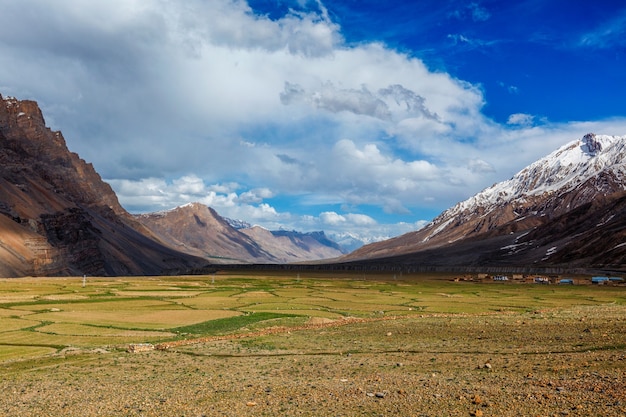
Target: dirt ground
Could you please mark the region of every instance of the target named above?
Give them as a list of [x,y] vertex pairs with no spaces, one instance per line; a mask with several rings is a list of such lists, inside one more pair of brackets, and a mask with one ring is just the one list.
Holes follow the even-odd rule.
[[0,365],[0,416],[403,416],[626,416],[626,307],[616,305],[523,313],[497,313],[486,315],[428,315],[300,330],[283,330],[228,340],[208,340],[198,343],[139,353],[128,353],[125,346],[110,346],[89,350],[68,349],[58,354],[31,360],[8,362]]

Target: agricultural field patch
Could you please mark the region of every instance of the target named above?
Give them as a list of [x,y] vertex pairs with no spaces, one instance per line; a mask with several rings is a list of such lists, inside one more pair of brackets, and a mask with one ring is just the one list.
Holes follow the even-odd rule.
[[114,300],[93,298],[86,300],[66,300],[58,302],[50,303],[50,300],[44,300],[33,303],[29,302],[21,303],[11,306],[12,309],[18,310],[41,311],[60,310],[83,311],[97,310],[100,311],[113,311],[133,309],[141,310],[144,309],[172,309],[173,303],[160,300],[130,298],[122,300],[121,296],[119,300]]
[[176,337],[175,333],[164,331],[157,331],[137,330],[118,328],[110,326],[99,326],[71,323],[51,323],[53,324],[44,325],[36,328],[35,331],[46,334],[64,335],[71,336],[90,336],[117,337],[129,339],[144,340],[159,340],[170,337]]
[[35,320],[25,319],[21,318],[3,317],[0,323],[0,333],[5,332],[12,331],[34,326],[40,324],[40,322]]
[[298,315],[304,317],[330,318],[333,319],[344,317],[344,315],[339,313],[334,312],[321,309],[309,309],[287,308],[257,308],[256,306],[253,308],[246,308],[246,311],[254,312],[258,313],[262,312],[282,314]]
[[250,300],[241,300],[234,296],[225,296],[220,293],[204,293],[195,297],[179,300],[181,299],[176,300],[183,305],[191,308],[203,310],[206,309],[235,309],[242,306],[250,304]]
[[34,300],[37,296],[33,294],[7,294],[5,295],[0,295],[0,304],[7,304],[16,303]]
[[165,298],[176,298],[195,297],[203,293],[200,291],[180,290],[170,289],[165,290],[144,290],[146,291],[128,290],[116,291],[116,295],[122,297],[142,297]]
[[42,347],[51,348],[57,352],[64,348],[71,347],[94,347],[107,346],[117,341],[124,343],[131,343],[132,339],[121,340],[118,338],[111,338],[107,336],[95,335],[68,335],[44,333],[39,332],[33,329],[27,330],[19,330],[0,333],[0,346],[20,346],[28,349],[32,347]]
[[38,298],[42,300],[59,301],[82,300],[90,298],[86,295],[72,293],[68,293],[70,294],[56,294],[46,295]]
[[18,345],[14,346],[8,345],[4,346],[0,345],[0,362],[10,361],[19,359],[22,360],[54,354],[58,350],[54,347],[34,346],[24,346]]
[[4,308],[0,308],[0,317],[19,317],[24,315],[31,314],[28,312],[18,311],[10,309]]
[[118,310],[114,311],[108,310],[103,311],[97,310],[63,311],[34,314],[30,318],[48,322],[81,323],[104,326],[115,326],[138,329],[165,329],[191,323],[234,316],[241,314],[240,312],[227,310],[201,310],[179,309],[174,310],[158,309],[156,310]]

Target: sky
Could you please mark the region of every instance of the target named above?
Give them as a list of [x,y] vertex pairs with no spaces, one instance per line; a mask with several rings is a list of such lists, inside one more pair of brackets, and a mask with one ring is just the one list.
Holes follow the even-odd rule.
[[626,4],[622,1],[573,2],[568,0],[468,1],[415,0],[391,2],[369,0],[0,0],[0,95],[37,100],[50,127],[63,133],[69,149],[91,164],[114,189],[122,205],[133,214],[165,210],[190,202],[205,203],[223,216],[274,229],[324,232],[337,239],[348,234],[369,243],[418,229],[446,209],[497,182],[507,180],[525,166],[587,133],[626,135]]

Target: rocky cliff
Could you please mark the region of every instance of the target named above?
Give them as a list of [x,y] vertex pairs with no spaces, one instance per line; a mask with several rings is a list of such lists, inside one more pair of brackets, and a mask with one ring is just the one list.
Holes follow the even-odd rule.
[[103,181],[92,166],[68,150],[62,134],[46,127],[44,118],[36,102],[0,96],[0,276],[7,277],[30,275],[124,275],[160,274],[199,266],[205,262],[191,256],[177,252],[158,241],[152,233],[132,218],[120,205],[111,187]]

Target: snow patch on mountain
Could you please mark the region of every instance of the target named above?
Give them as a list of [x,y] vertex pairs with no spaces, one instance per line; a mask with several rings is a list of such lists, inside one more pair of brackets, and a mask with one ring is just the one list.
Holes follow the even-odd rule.
[[427,242],[428,240],[442,231],[454,220],[454,218],[450,218],[437,226],[429,235],[424,238],[423,242]]
[[586,135],[581,139],[570,142],[547,156],[535,162],[514,175],[511,179],[495,184],[472,197],[443,212],[433,223],[444,222],[458,214],[465,212],[473,212],[480,207],[488,211],[491,207],[500,205],[517,200],[521,201],[530,196],[542,195],[547,193],[566,192],[603,171],[610,171],[622,178],[626,173],[626,165],[623,160],[626,156],[626,136],[619,136],[597,135],[591,133]]
[[238,230],[250,228],[253,226],[251,224],[243,220],[237,219],[232,219],[224,217],[223,217],[226,222],[232,227],[237,230]]

